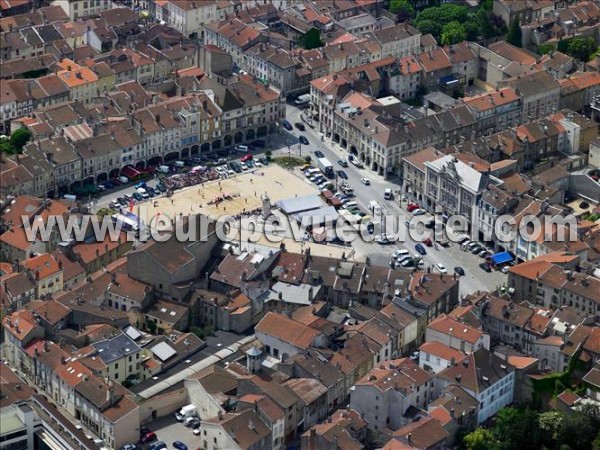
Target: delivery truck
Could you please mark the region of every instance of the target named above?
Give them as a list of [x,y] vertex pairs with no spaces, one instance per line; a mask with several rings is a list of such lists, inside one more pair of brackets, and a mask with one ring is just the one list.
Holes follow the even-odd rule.
[[335,177],[333,166],[331,162],[326,158],[318,158],[317,161],[317,165],[318,167],[325,176],[331,179]]

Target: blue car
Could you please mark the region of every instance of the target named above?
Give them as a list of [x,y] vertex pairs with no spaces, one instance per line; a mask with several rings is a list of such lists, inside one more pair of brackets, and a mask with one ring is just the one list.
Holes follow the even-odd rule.
[[175,449],[180,450],[188,450],[188,448],[185,444],[180,441],[176,441],[172,444]]
[[146,183],[145,181],[141,181],[141,182],[135,184],[134,187],[135,189],[142,188],[146,188]]
[[283,120],[282,123],[283,128],[284,128],[289,131],[293,130],[293,126],[292,125],[289,121],[285,120]]
[[415,249],[419,254],[424,255],[428,254],[425,248],[422,244],[417,244],[415,245]]

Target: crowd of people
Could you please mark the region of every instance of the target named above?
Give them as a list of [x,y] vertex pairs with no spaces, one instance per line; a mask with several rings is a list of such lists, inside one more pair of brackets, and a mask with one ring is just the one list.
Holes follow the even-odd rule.
[[204,182],[219,179],[219,174],[214,169],[206,168],[203,170],[193,170],[189,172],[175,175],[169,177],[164,180],[164,183],[168,190],[175,190],[204,183]]

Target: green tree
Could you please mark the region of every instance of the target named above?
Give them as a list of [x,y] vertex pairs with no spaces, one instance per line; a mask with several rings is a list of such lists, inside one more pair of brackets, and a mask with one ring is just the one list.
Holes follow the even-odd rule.
[[10,142],[10,139],[6,137],[2,137],[4,138],[0,138],[0,152],[3,153],[10,154],[14,154],[15,152],[13,147]]
[[445,3],[440,6],[428,8],[419,13],[415,21],[415,25],[423,34],[430,33],[437,39],[439,39],[441,35],[444,26],[452,22],[466,23],[470,18],[469,10],[466,6],[449,3]]
[[415,11],[413,7],[408,0],[391,0],[389,10],[393,13],[397,14],[398,21],[403,21],[407,20],[413,16]]
[[546,445],[548,447],[554,447],[556,441],[558,436],[559,431],[562,426],[562,422],[563,418],[562,413],[555,411],[550,411],[540,414],[538,420],[539,426]]
[[307,162],[305,163],[310,163],[311,161],[311,157],[312,156],[308,155],[304,157],[304,160]]
[[321,47],[325,44],[323,42],[321,39],[319,30],[315,28],[311,28],[304,36],[302,39],[302,45],[304,49],[308,50]]
[[599,430],[594,440],[592,446],[593,444],[593,450],[600,450],[600,430]]
[[481,428],[477,428],[472,432],[464,436],[463,441],[464,447],[468,450],[493,450],[497,448],[497,443],[495,438],[492,432],[486,429]]
[[480,5],[480,9],[482,9],[488,11],[492,11],[493,7],[493,0],[483,0]]
[[522,47],[522,34],[519,22],[518,20],[513,20],[510,24],[507,34],[506,41],[511,44],[517,47]]
[[597,46],[592,36],[587,38],[575,38],[570,40],[567,45],[566,49],[566,53],[573,57],[585,62],[589,61],[590,57],[597,50]]
[[562,423],[557,435],[557,445],[566,445],[573,449],[588,449],[592,447],[592,443],[597,432],[597,428],[590,417],[580,413],[571,413],[563,415]]
[[26,128],[20,128],[13,133],[12,132],[10,139],[10,143],[16,152],[20,152],[27,142],[31,139],[32,135],[31,131]]
[[450,45],[458,43],[466,40],[467,36],[467,32],[464,24],[460,23],[457,21],[453,21],[443,26],[441,34],[441,41],[442,45]]
[[539,449],[540,435],[537,413],[528,409],[520,409],[510,407],[501,409],[496,416],[496,423],[493,430],[493,434],[500,444],[498,448],[509,450],[516,448],[527,450],[535,450]]
[[425,19],[416,23],[417,27],[422,34],[431,34],[435,37],[439,37],[442,28],[439,23],[432,20],[425,20]]

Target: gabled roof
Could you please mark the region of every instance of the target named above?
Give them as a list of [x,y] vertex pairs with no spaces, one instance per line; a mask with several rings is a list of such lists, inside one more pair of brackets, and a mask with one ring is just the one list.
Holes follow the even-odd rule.
[[314,344],[317,337],[322,334],[318,331],[282,315],[271,312],[268,312],[256,326],[255,330],[266,335],[279,339],[301,349],[307,349]]
[[507,362],[498,357],[484,348],[482,348],[469,355],[459,363],[451,366],[435,376],[460,386],[475,394],[479,394],[505,377],[514,371],[514,368]]
[[451,336],[474,345],[485,334],[480,331],[468,325],[463,324],[451,318],[444,314],[442,314],[432,321],[427,328],[449,336]]
[[257,413],[252,408],[239,413],[228,413],[219,418],[206,419],[205,421],[212,424],[220,425],[227,434],[238,444],[240,449],[247,449],[251,448],[259,442],[269,436],[271,432]]
[[442,424],[437,420],[433,418],[423,418],[407,425],[394,432],[395,439],[397,439],[404,443],[406,443],[421,449],[426,449],[431,448],[444,442],[450,435],[442,426]]
[[464,353],[454,349],[440,342],[436,341],[429,341],[422,344],[419,348],[420,351],[431,355],[436,356],[448,361],[454,360],[455,362],[459,362],[467,356]]

